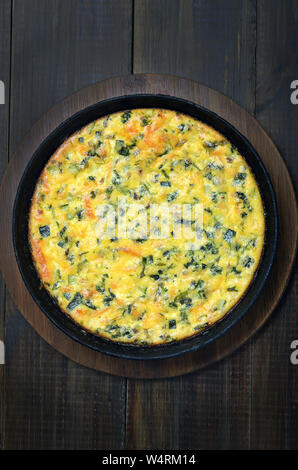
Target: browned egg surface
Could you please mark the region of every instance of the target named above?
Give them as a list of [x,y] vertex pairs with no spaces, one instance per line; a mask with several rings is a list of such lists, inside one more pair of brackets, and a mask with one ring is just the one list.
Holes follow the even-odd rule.
[[[150,345],[178,340],[193,335],[222,318],[241,298],[251,282],[262,253],[265,225],[262,201],[258,187],[251,171],[245,160],[227,139],[205,124],[188,116],[171,110],[155,109],[135,109],[106,116],[91,123],[66,140],[49,160],[38,181],[32,202],[29,225],[30,242],[35,265],[43,285],[56,300],[61,309],[85,329],[115,341]],[[177,206],[201,207],[203,220],[199,238],[193,243],[183,236],[177,237],[173,218],[168,237],[161,237],[158,227],[162,215],[157,216],[154,237],[122,238],[118,236],[121,213],[117,213],[120,197],[129,204],[140,204],[146,217],[154,205],[167,204],[174,213]],[[101,238],[98,231],[99,208],[107,205],[116,209],[115,234]],[[196,221],[183,215],[179,217],[180,226],[195,230]]]

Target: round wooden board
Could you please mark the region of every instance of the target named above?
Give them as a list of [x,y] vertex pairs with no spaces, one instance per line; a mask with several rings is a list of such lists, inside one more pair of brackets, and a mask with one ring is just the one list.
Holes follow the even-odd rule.
[[[162,75],[141,74],[109,79],[90,86],[78,92],[59,103],[46,113],[34,126],[24,139],[12,159],[2,181],[0,192],[0,210],[2,223],[2,236],[0,242],[0,265],[8,288],[17,307],[39,335],[58,351],[73,360],[85,366],[116,375],[134,378],[154,378],[171,377],[192,372],[218,361],[237,349],[262,326],[277,304],[286,286],[295,259],[297,232],[297,209],[295,195],[290,177],[283,160],[274,144],[259,124],[249,113],[225,96],[216,91],[192,81],[172,76]],[[110,97],[135,93],[157,93],[173,95],[195,102],[213,111],[234,125],[253,145],[261,157],[271,177],[277,198],[280,228],[277,254],[270,277],[261,296],[242,320],[220,339],[201,350],[171,359],[150,361],[128,360],[114,358],[94,351],[75,342],[54,326],[39,309],[26,289],[17,266],[12,243],[12,215],[14,199],[19,182],[26,165],[36,149],[49,133],[68,117],[91,104]]]

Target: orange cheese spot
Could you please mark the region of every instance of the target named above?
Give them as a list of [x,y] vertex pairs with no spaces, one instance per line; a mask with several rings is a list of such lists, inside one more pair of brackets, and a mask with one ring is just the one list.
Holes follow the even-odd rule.
[[93,210],[91,201],[89,196],[87,195],[85,195],[84,199],[87,216],[91,218],[95,218],[95,215]]
[[137,251],[127,247],[121,247],[118,249],[124,252],[133,256],[139,257],[143,257],[142,256],[141,252]]
[[37,239],[32,239],[31,242],[34,256],[37,261],[38,264],[41,272],[41,277],[43,281],[48,281],[50,277],[50,273],[47,266],[46,259],[44,255],[41,250],[40,243]]
[[44,192],[48,194],[50,192],[50,188],[48,180],[48,176],[45,174],[44,173],[42,180],[42,187]]
[[136,123],[134,123],[130,124],[130,125],[126,127],[126,131],[131,137],[136,136],[139,132],[138,128],[137,127]]

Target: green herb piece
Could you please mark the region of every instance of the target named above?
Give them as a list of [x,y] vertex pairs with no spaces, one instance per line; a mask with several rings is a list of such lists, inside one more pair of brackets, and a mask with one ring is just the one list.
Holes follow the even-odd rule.
[[74,296],[70,303],[67,305],[67,309],[71,311],[72,310],[78,306],[82,303],[83,299],[82,295],[78,292],[74,295]]
[[178,124],[178,128],[182,133],[186,133],[185,132],[190,130],[190,128],[188,124],[184,123],[183,123],[179,125]]
[[146,126],[150,125],[151,123],[151,121],[149,117],[147,116],[142,116],[141,121],[141,126],[145,127]]
[[167,196],[167,201],[170,202],[174,200],[178,197],[179,192],[177,190]]
[[127,122],[130,118],[132,114],[133,113],[129,110],[127,111],[125,111],[121,116],[122,123],[125,123],[123,124],[127,123]]
[[50,236],[50,227],[47,225],[43,225],[45,226],[40,226],[39,229],[40,235],[43,237],[41,238],[45,238],[49,236]]
[[203,146],[208,149],[210,149],[208,150],[214,149],[218,146],[218,142],[216,141],[205,141],[204,143],[203,141]]
[[122,182],[122,178],[116,170],[113,171],[112,184],[117,185],[121,184]]
[[109,296],[108,294],[105,298],[104,296],[103,302],[105,306],[109,306],[110,304],[115,298],[116,297],[114,293],[109,289],[108,288]]
[[162,168],[161,171],[167,180],[168,178],[169,180],[169,176],[166,171]]
[[246,208],[247,208],[250,213],[253,209],[251,205],[250,206],[249,201],[246,195],[242,192],[236,192],[235,194],[238,200],[239,198],[243,203],[243,209]]
[[241,270],[237,270],[237,267],[232,267],[231,272],[233,272],[233,273],[238,275],[241,274]]
[[210,268],[210,270],[213,276],[218,275],[216,274],[221,274],[222,272],[222,268],[220,266],[213,264],[212,265]]
[[89,308],[93,310],[96,310],[96,306],[93,304],[91,300],[87,299],[86,298],[83,302],[85,306],[86,305]]
[[132,304],[128,304],[130,305],[127,305],[124,309],[122,314],[124,315],[129,314],[131,313],[132,309]]
[[78,220],[82,220],[84,216],[84,209],[81,209],[76,212],[76,217],[77,215]]
[[116,140],[116,142],[115,146],[116,150],[120,155],[125,156],[129,156],[130,154],[130,148],[127,144],[126,146],[123,140]]
[[236,234],[237,233],[233,230],[232,229],[228,229],[225,233],[223,238],[225,238],[223,239],[229,243],[231,243]]
[[113,193],[113,188],[114,187],[111,186],[107,187],[106,191],[105,191],[107,195],[111,195],[112,191]]
[[180,317],[182,321],[188,321],[188,314],[186,310],[181,310],[180,313]]
[[245,268],[250,268],[254,262],[254,259],[251,257],[247,256],[244,260],[243,263],[242,263]]
[[244,182],[247,176],[247,174],[245,173],[240,172],[234,177],[233,182],[234,187],[236,185],[243,185]]

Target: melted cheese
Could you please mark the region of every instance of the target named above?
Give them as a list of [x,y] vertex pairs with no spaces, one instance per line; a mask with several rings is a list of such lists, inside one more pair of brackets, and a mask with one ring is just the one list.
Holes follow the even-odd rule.
[[[115,341],[152,345],[181,339],[190,336],[220,320],[240,299],[248,287],[258,266],[263,247],[265,223],[261,196],[252,172],[239,152],[220,134],[205,124],[183,114],[168,110],[152,109],[138,109],[110,115],[93,122],[66,140],[51,158],[40,176],[32,201],[29,224],[30,241],[34,263],[43,284],[65,313],[87,330]],[[153,204],[201,204],[203,208],[203,228],[199,245],[190,245],[185,238],[175,238],[173,225],[169,238],[147,238],[131,239],[98,237],[98,207],[107,204],[116,207],[120,197],[126,197],[127,202],[141,203],[148,213]],[[192,221],[179,220],[184,224]]]

